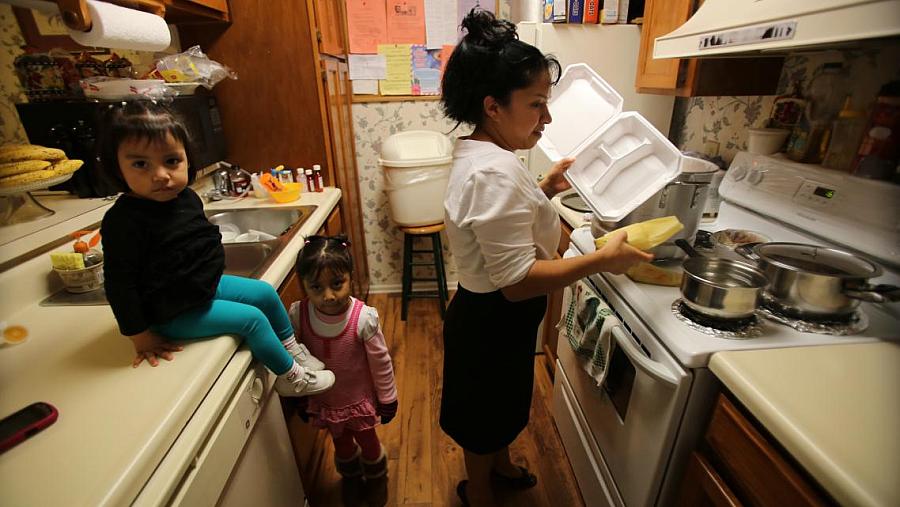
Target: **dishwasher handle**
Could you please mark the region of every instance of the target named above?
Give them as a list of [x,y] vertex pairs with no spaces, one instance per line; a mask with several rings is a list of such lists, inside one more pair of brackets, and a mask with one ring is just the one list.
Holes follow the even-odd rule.
[[651,359],[643,353],[626,333],[621,326],[616,326],[612,328],[611,332],[618,345],[625,353],[632,362],[645,373],[655,379],[672,387],[677,387],[679,381],[678,377],[662,364]]

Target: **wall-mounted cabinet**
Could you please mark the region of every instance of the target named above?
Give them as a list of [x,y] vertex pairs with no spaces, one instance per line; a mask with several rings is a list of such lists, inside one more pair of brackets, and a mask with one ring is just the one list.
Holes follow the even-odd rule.
[[166,10],[165,15],[167,22],[178,25],[199,23],[226,22],[230,21],[228,0],[161,0]]
[[655,38],[670,32],[683,24],[695,11],[696,0],[647,0],[645,4],[644,21],[641,30],[641,40],[635,85],[639,92],[687,97],[691,96],[748,95],[775,95],[784,61],[784,57],[697,59],[653,59],[653,46]]

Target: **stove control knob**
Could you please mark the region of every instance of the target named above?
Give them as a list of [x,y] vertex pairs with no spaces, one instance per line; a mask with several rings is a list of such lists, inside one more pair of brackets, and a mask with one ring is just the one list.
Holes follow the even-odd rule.
[[766,171],[762,170],[755,169],[751,171],[747,177],[748,182],[753,185],[757,185],[763,181],[764,177]]
[[730,170],[726,173],[731,176],[732,180],[736,182],[740,181],[746,177],[748,170],[746,166],[737,166]]

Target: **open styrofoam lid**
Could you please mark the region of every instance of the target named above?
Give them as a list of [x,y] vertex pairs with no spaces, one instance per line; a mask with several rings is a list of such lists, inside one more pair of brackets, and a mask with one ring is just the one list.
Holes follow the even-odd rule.
[[392,167],[414,167],[418,166],[451,163],[452,159],[453,145],[447,136],[439,132],[426,130],[410,130],[397,133],[390,136],[382,143],[381,154],[379,161],[381,165]]
[[677,148],[648,121],[636,112],[621,113],[623,98],[585,63],[567,67],[548,105],[553,121],[545,127],[539,146],[551,160],[555,161],[567,156],[574,156],[576,160],[566,172],[566,177],[601,221],[617,222],[639,207],[681,173],[683,157]]
[[621,112],[624,101],[620,94],[587,65],[582,63],[570,65],[565,69],[547,104],[552,117],[552,122],[546,125],[538,145],[553,162],[573,154],[605,123]]

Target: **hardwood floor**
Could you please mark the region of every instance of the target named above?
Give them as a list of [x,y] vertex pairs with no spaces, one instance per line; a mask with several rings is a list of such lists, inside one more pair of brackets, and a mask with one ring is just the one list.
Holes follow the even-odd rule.
[[[378,309],[383,330],[393,359],[399,394],[399,411],[395,420],[377,429],[389,457],[389,505],[416,507],[462,505],[455,493],[456,484],[466,476],[462,450],[439,429],[438,420],[442,383],[442,323],[435,300],[412,300],[407,322],[400,321],[400,295],[375,294],[370,296],[368,304]],[[523,492],[497,490],[498,500],[503,506],[584,506],[583,501],[551,415],[552,383],[544,366],[542,356],[536,356],[535,368],[536,377],[530,424],[511,447],[514,461],[532,470],[538,477],[538,486]],[[333,445],[324,431],[315,432],[315,447],[305,476],[311,478],[305,484],[310,506],[340,506],[340,479],[333,464]]]

